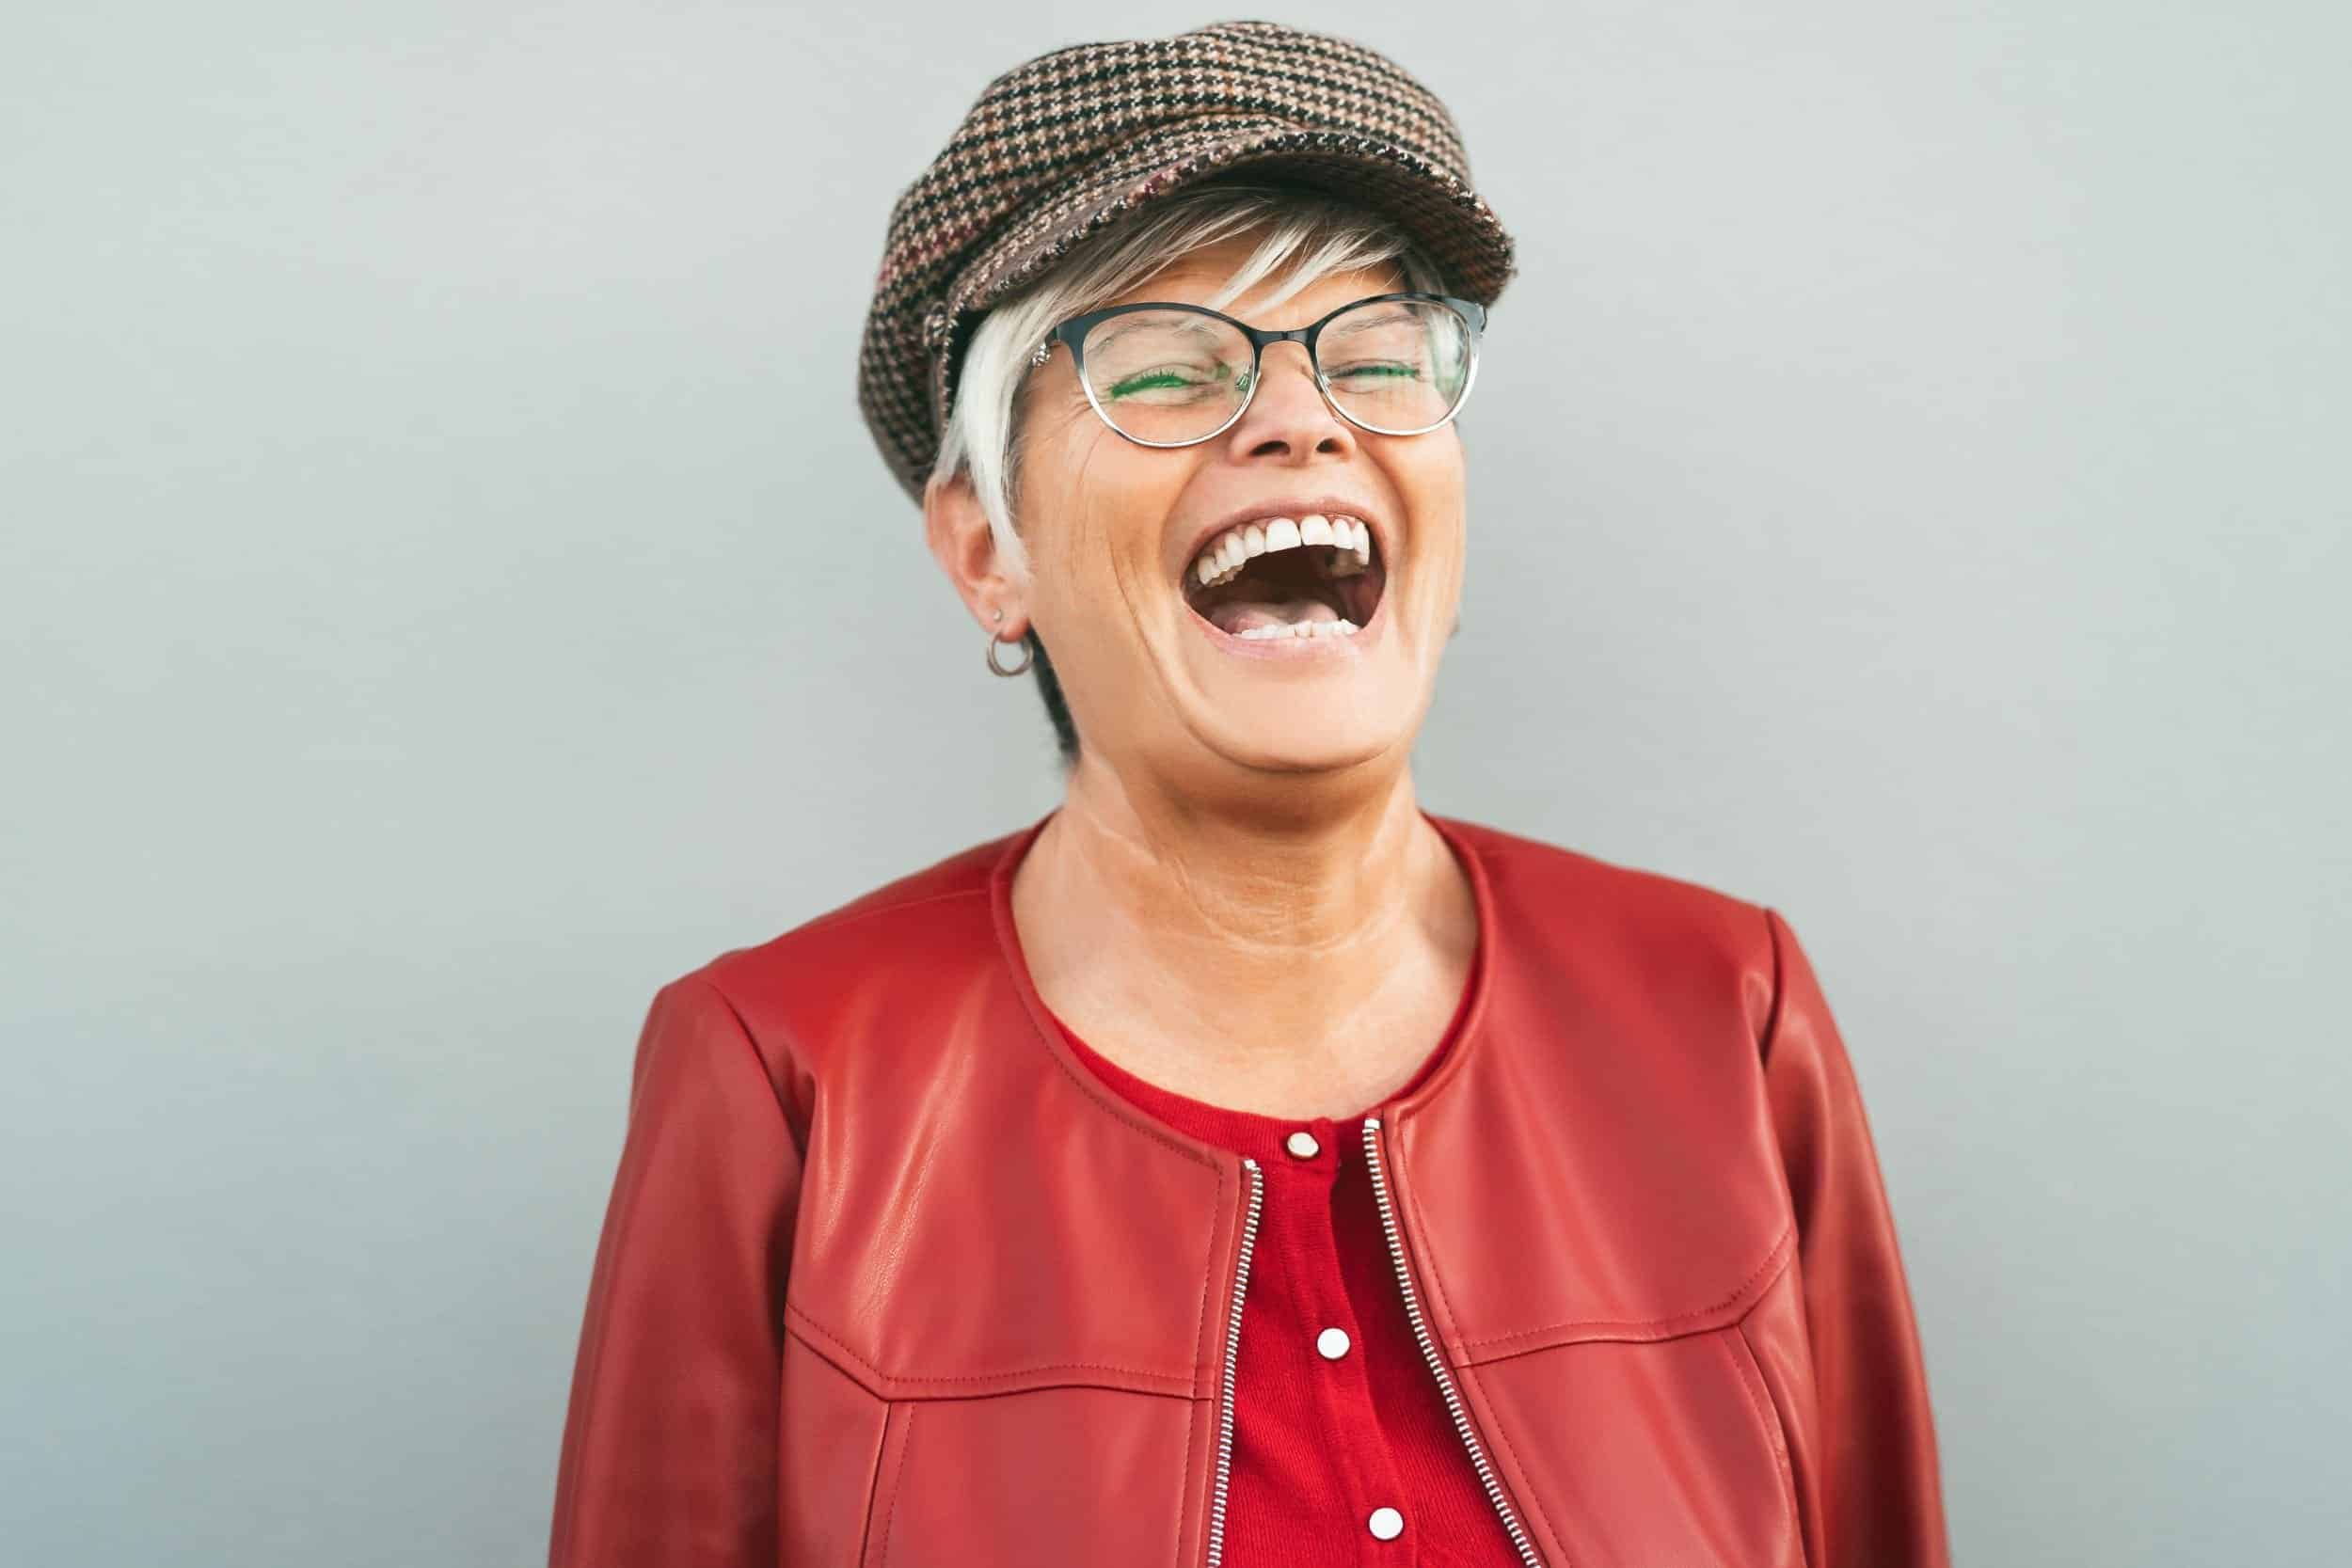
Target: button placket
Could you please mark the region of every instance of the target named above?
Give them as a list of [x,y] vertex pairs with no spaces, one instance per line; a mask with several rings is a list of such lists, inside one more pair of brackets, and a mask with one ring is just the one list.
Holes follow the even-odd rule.
[[[1361,1568],[1407,1568],[1421,1560],[1417,1538],[1406,1530],[1403,1509],[1408,1498],[1389,1443],[1389,1424],[1382,1418],[1362,1350],[1362,1330],[1339,1257],[1340,1206],[1346,1186],[1369,1180],[1358,1161],[1353,1170],[1347,1156],[1354,1144],[1339,1140],[1360,1138],[1360,1122],[1324,1128],[1324,1151],[1329,1160],[1320,1218],[1328,1243],[1323,1255],[1331,1260],[1313,1282],[1313,1307],[1321,1322],[1312,1338],[1323,1403],[1340,1428],[1371,1439],[1343,1445],[1352,1455],[1338,1478],[1354,1509],[1348,1524]],[[1369,1201],[1369,1190],[1346,1195]]]
[[[1363,1568],[1406,1568],[1421,1561],[1422,1545],[1406,1510],[1411,1499],[1387,1438],[1388,1428],[1375,1397],[1370,1369],[1359,1350],[1363,1333],[1345,1277],[1336,1272],[1329,1285],[1336,1306],[1330,1322],[1344,1332],[1349,1341],[1345,1353],[1324,1362],[1326,1374],[1349,1382],[1363,1421],[1381,1437],[1368,1448],[1368,1460],[1354,1481],[1359,1502],[1353,1525]],[[1339,1206],[1344,1202],[1371,1203],[1370,1174],[1360,1156],[1349,1157],[1361,1143],[1361,1119],[1334,1132],[1352,1140],[1339,1154],[1327,1214],[1336,1241]]]
[[[1362,1445],[1340,1440],[1346,1433],[1382,1434],[1361,1355],[1356,1353],[1358,1325],[1343,1275],[1333,1264],[1339,1247],[1332,1195],[1343,1167],[1349,1130],[1320,1118],[1280,1133],[1278,1176],[1294,1223],[1314,1227],[1320,1233],[1304,1249],[1325,1262],[1296,1278],[1298,1321],[1291,1326],[1310,1354],[1312,1405],[1331,1437],[1325,1472],[1343,1512],[1328,1522],[1356,1544],[1349,1556],[1363,1568],[1399,1568],[1412,1560],[1365,1533],[1365,1521],[1373,1511],[1397,1498],[1388,1463],[1357,1463],[1352,1452]],[[1347,1351],[1336,1358],[1322,1353],[1327,1337],[1335,1334],[1346,1340]],[[1295,1151],[1311,1144],[1312,1155]],[[1385,1441],[1373,1445],[1385,1454]]]

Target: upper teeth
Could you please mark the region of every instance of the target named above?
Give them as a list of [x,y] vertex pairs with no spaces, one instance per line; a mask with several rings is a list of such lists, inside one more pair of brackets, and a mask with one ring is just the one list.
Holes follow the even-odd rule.
[[1335,546],[1340,553],[1332,567],[1333,576],[1352,576],[1368,568],[1371,558],[1371,535],[1366,522],[1348,515],[1328,516],[1311,514],[1299,518],[1268,517],[1235,526],[1209,541],[1196,559],[1191,570],[1200,587],[1212,587],[1230,579],[1248,558],[1312,544]]

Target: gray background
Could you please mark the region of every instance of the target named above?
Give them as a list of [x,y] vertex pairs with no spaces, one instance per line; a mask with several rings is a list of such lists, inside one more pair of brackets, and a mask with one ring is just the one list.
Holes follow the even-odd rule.
[[[1047,48],[1254,13],[1070,5],[827,8],[240,4],[11,7],[0,34],[0,474],[6,1089],[0,1114],[0,1542],[23,1563],[527,1564],[540,1558],[574,1343],[643,1009],[664,979],[1045,811],[1056,795],[1048,733],[1027,683],[997,682],[852,409],[853,348],[888,206],[992,74]],[[1539,8],[1292,5],[1274,14],[1389,50],[1459,107],[1481,182],[1523,245],[1470,411],[1474,534],[1465,616],[1419,756],[1428,805],[1781,907],[1814,956],[1861,1071],[1907,1249],[1939,1415],[1954,1541],[1968,1564],[2303,1563],[2339,1557],[2352,1523],[2344,1481],[2347,859],[2345,26],[2323,5],[1617,3]]]

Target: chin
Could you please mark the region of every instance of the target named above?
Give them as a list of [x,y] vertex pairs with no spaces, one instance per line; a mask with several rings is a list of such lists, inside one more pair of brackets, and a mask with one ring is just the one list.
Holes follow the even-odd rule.
[[1211,751],[1238,767],[1273,773],[1335,772],[1409,751],[1411,729],[1407,715],[1374,714],[1347,705],[1303,712],[1295,704],[1276,701],[1242,703],[1243,711],[1223,711],[1199,729],[1199,737]]

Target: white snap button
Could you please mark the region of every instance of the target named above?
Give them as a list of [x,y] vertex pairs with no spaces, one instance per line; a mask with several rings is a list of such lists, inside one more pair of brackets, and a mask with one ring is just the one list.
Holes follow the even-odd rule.
[[1311,1132],[1301,1130],[1288,1135],[1285,1147],[1293,1156],[1303,1159],[1311,1158],[1319,1152],[1319,1143]]
[[1316,1346],[1319,1354],[1327,1359],[1337,1360],[1343,1356],[1349,1349],[1350,1339],[1344,1330],[1335,1326],[1326,1328],[1317,1336]]
[[1370,1531],[1376,1538],[1384,1541],[1395,1539],[1405,1528],[1402,1514],[1395,1508],[1384,1507],[1374,1511],[1368,1520]]

